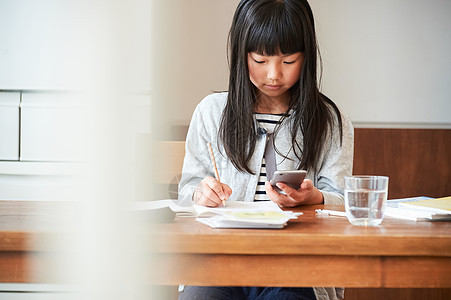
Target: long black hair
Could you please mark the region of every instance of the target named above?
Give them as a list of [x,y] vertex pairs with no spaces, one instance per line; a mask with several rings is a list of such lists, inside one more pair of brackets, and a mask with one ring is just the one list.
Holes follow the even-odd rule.
[[[305,169],[317,168],[317,162],[326,139],[328,129],[332,130],[335,125],[335,113],[342,140],[342,124],[341,115],[336,105],[328,98],[319,92],[317,73],[317,62],[319,54],[317,44],[312,10],[306,0],[242,0],[238,5],[232,23],[228,39],[229,51],[228,55],[230,72],[227,103],[222,116],[219,132],[220,140],[223,144],[226,154],[237,169],[244,172],[254,173],[249,167],[249,162],[253,154],[258,136],[256,131],[254,115],[255,107],[258,101],[257,94],[257,89],[250,80],[247,59],[249,52],[256,52],[262,55],[290,54],[300,52],[304,53],[304,58],[300,77],[296,84],[290,89],[290,98],[287,112],[291,110],[291,136],[294,153],[300,161],[299,167]],[[297,142],[296,137],[300,129],[303,137],[302,146]]]

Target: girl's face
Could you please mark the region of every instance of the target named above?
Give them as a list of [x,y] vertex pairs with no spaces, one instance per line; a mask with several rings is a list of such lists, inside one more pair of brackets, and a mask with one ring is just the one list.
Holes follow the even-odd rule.
[[260,100],[266,100],[277,101],[280,103],[287,103],[289,96],[289,90],[298,80],[300,76],[302,68],[302,64],[304,59],[304,54],[301,52],[290,54],[281,54],[274,56],[270,56],[260,55],[255,52],[250,52],[248,55],[248,60],[249,76],[251,81],[257,88],[260,92]]

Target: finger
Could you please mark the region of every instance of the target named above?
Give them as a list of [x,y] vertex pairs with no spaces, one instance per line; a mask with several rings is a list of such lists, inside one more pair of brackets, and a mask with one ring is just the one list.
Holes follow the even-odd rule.
[[290,207],[294,207],[299,205],[299,203],[293,199],[289,197],[285,197],[281,203],[283,204],[279,204],[283,207],[290,208]]
[[280,195],[278,199],[279,204],[283,206],[284,207],[294,207],[300,204],[298,200],[302,196],[300,191],[297,190],[281,182],[277,182],[279,183],[276,183],[277,187],[284,191],[286,195],[280,194],[278,195]]
[[287,196],[291,198],[295,198],[299,191],[281,182],[277,182],[279,183],[276,183],[276,186],[284,192]]
[[[206,206],[209,207],[216,207],[220,206],[220,204],[212,200],[205,197],[204,196],[202,203],[200,205]],[[221,204],[222,206],[222,202],[220,202]]]
[[265,187],[266,193],[269,197],[274,196],[275,196],[279,193],[275,191],[273,187],[270,183],[271,182],[267,181],[265,183]]
[[230,197],[232,193],[232,189],[226,184],[222,184],[223,190],[226,195],[226,199],[224,200],[226,200]]
[[216,193],[217,197],[218,197],[222,200],[226,198],[225,197],[222,185],[219,181],[212,177],[205,177],[202,181],[203,186],[204,184],[204,188],[208,187],[208,189],[210,189]]
[[208,203],[210,207],[211,206],[218,206],[223,203],[222,202],[222,201],[214,190],[211,189],[208,185],[204,185],[204,187],[202,191],[202,198],[204,201],[204,203]]
[[210,207],[215,207],[219,206],[218,203],[215,202],[210,199],[206,198],[207,197],[203,197],[195,203],[198,205]]
[[210,186],[213,185],[217,184],[217,180],[211,177],[205,177],[201,182],[200,202],[199,200],[196,204],[207,206],[217,206],[222,203],[221,199],[219,197],[216,193],[216,192],[212,190]]
[[281,204],[281,199],[283,195],[282,195],[273,188],[269,181],[266,181],[265,184],[265,188],[267,196],[274,202],[278,204]]
[[205,182],[211,190],[213,190],[216,194],[221,200],[226,200],[227,198],[226,194],[225,194],[223,186],[225,185],[223,184],[214,178],[210,177]]
[[312,180],[308,179],[306,179],[302,182],[301,187],[301,189],[306,190],[311,190],[313,187],[314,186]]
[[224,192],[223,188],[221,184],[216,184],[210,187],[216,194],[221,200],[221,201],[225,201],[227,198],[226,194]]

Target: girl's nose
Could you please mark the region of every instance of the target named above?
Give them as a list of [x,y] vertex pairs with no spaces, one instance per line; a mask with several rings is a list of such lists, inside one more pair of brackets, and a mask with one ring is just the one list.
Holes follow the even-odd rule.
[[275,64],[270,64],[269,66],[268,64],[267,78],[271,80],[277,80],[281,78],[281,71],[280,67]]

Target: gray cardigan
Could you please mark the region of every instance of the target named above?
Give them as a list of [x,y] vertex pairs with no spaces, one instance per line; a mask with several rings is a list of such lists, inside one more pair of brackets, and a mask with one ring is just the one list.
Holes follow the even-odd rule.
[[[237,170],[225,155],[225,151],[219,144],[217,140],[221,116],[227,100],[227,93],[217,93],[208,96],[199,103],[194,112],[187,135],[184,161],[181,180],[179,184],[179,196],[180,204],[191,205],[193,191],[204,177],[209,176],[215,177],[207,146],[207,142],[211,142],[221,182],[228,184],[232,190],[232,194],[229,199],[241,201],[253,201],[265,148],[266,135],[262,135],[258,140],[250,164],[250,168],[256,175],[244,173]],[[343,141],[341,147],[338,126],[334,126],[333,133],[328,132],[327,142],[320,156],[318,173],[308,172],[306,178],[311,179],[316,187],[323,193],[325,204],[343,204],[344,177],[352,174],[353,152],[353,128],[349,118],[342,115],[343,125]],[[292,150],[289,126],[290,119],[288,117],[281,126],[275,140],[276,148],[293,160],[284,158],[276,153],[277,170],[283,170],[296,169],[299,162]],[[344,289],[329,287],[313,287],[317,300],[335,300],[343,298]],[[298,133],[298,141],[302,146],[302,135]]]
[[[259,136],[250,164],[250,169],[256,174],[254,175],[238,171],[226,156],[224,150],[218,141],[218,135],[221,116],[227,100],[227,93],[215,93],[204,98],[197,106],[192,117],[186,140],[186,151],[184,160],[181,180],[179,184],[179,199],[183,204],[192,201],[193,190],[205,176],[215,176],[207,147],[207,142],[211,142],[214,154],[221,182],[226,183],[232,190],[232,194],[229,199],[241,201],[253,201],[265,147],[265,135]],[[306,177],[312,180],[315,186],[323,193],[325,204],[343,204],[344,176],[350,176],[352,172],[353,154],[353,128],[349,118],[342,115],[343,125],[343,141],[341,147],[338,126],[334,126],[333,133],[328,132],[327,141],[320,156],[318,172],[309,171]],[[292,159],[285,159],[276,153],[277,170],[289,170],[296,169],[299,161],[295,156],[292,149],[289,127],[290,118],[287,118],[281,126],[275,141],[276,146],[279,151]],[[298,141],[302,146],[302,135],[298,132]]]

